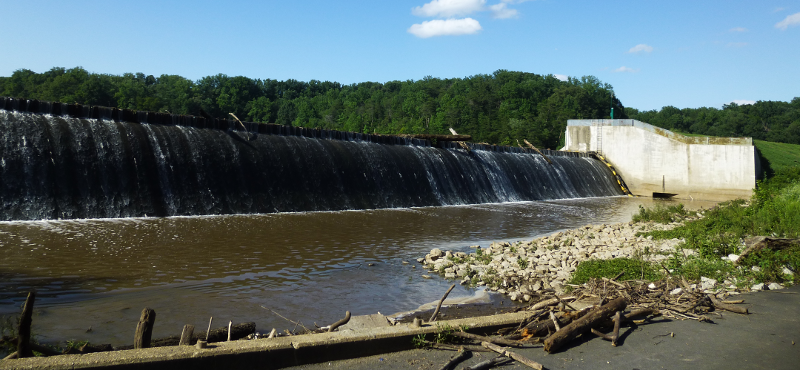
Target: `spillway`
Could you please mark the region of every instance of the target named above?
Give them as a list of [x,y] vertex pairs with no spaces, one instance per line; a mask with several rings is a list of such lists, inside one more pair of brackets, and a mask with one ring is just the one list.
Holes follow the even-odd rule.
[[623,195],[610,170],[597,160],[574,153],[544,151],[553,162],[546,161],[540,154],[517,148],[470,144],[470,151],[442,141],[435,146],[424,140],[262,124],[245,123],[247,131],[238,129],[233,122],[169,115],[42,102],[19,108],[19,99],[2,98],[0,116],[0,220],[26,220],[294,212],[455,205]]

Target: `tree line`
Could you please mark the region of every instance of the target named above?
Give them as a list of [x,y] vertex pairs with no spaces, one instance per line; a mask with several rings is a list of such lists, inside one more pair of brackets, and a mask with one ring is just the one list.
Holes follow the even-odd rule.
[[796,144],[800,144],[800,97],[794,97],[791,102],[771,101],[759,101],[753,104],[741,105],[734,103],[724,105],[722,109],[704,107],[679,109],[672,106],[666,106],[659,110],[640,111],[629,108],[625,111],[629,117],[677,132],[702,135],[731,137],[750,137],[761,140]]
[[0,96],[116,107],[128,109],[221,117],[233,113],[242,120],[308,127],[381,134],[448,134],[450,126],[460,133],[473,135],[473,141],[512,146],[526,139],[538,147],[557,148],[562,145],[567,119],[610,119],[610,107],[614,107],[615,118],[632,118],[678,132],[720,136],[749,136],[759,139],[800,144],[800,97],[788,102],[760,101],[752,105],[729,104],[720,109],[712,108],[680,109],[670,106],[648,111],[626,108],[613,95],[613,87],[592,76],[559,80],[553,76],[503,70],[461,78],[441,79],[428,76],[420,80],[394,81],[383,83],[365,82],[346,85],[336,82],[258,79],[220,74],[193,81],[177,75],[162,75],[158,77],[136,73],[117,75],[91,73],[80,67],[68,69],[58,67],[42,73],[20,68],[9,77],[0,77]]
[[624,114],[624,108],[618,99],[612,98],[612,87],[591,76],[561,81],[553,76],[500,70],[493,73],[448,79],[426,77],[420,80],[392,81],[384,83],[368,82],[345,85],[335,82],[259,79],[220,74],[193,81],[177,75],[147,76],[141,73],[117,75],[89,73],[82,67],[67,69],[57,67],[40,74],[24,69],[15,71],[10,77],[0,77],[0,95],[30,99],[108,106],[128,109],[211,116],[222,118],[233,112],[242,120],[378,134],[448,134],[450,126],[460,133],[472,135],[474,141],[494,144],[513,145],[526,139],[535,145],[545,148],[557,148],[562,141],[567,118],[608,118],[612,103],[617,117]]

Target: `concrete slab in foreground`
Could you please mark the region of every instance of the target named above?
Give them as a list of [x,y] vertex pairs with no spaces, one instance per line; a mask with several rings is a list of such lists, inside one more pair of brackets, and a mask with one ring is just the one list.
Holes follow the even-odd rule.
[[411,349],[413,337],[420,334],[436,333],[438,325],[448,325],[455,327],[465,325],[476,329],[493,330],[519,322],[527,316],[525,312],[443,321],[418,328],[403,323],[395,326],[371,327],[365,325],[330,333],[241,341],[213,343],[206,349],[197,349],[192,346],[176,346],[75,355],[68,355],[0,361],[0,369],[39,369],[58,370],[100,368],[141,369],[170,369],[179,368],[206,369],[276,369],[299,365],[361,357]]

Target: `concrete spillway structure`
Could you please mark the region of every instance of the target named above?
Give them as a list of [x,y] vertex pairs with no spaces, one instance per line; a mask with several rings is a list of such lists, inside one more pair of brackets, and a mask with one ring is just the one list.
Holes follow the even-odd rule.
[[698,199],[718,201],[750,197],[760,171],[758,155],[751,138],[688,137],[635,120],[569,120],[567,124],[565,150],[581,152],[596,152],[602,154],[622,176],[633,194],[644,196],[668,195],[684,199]]

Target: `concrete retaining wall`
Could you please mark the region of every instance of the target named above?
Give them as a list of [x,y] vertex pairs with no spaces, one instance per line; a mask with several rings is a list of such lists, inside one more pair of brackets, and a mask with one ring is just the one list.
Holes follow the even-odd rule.
[[718,201],[750,197],[755,186],[758,169],[757,153],[749,138],[688,137],[635,120],[568,120],[565,150],[584,152],[593,151],[600,153],[617,169],[634,195],[651,196],[655,193],[676,194],[675,198],[713,200]]

